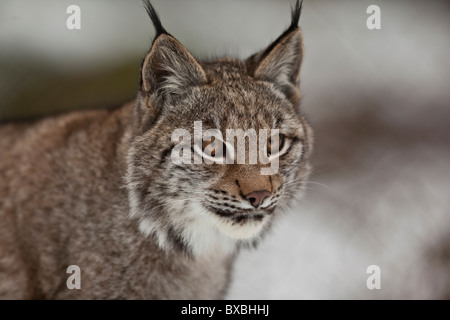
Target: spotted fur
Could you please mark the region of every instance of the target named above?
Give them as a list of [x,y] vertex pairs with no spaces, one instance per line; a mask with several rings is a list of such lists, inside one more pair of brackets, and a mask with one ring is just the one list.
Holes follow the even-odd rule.
[[[23,124],[7,124],[0,127],[0,200],[0,298],[223,298],[230,281],[230,269],[238,248],[257,244],[286,206],[302,193],[310,168],[309,160],[312,150],[312,132],[300,111],[299,73],[303,54],[301,30],[298,26],[301,5],[298,1],[293,10],[291,25],[282,35],[265,49],[245,60],[226,57],[212,61],[197,61],[180,42],[166,31],[150,2],[145,0],[146,8],[155,26],[156,36],[141,66],[141,86],[134,101],[114,110],[83,111]],[[203,129],[219,129],[225,133],[227,129],[278,129],[286,138],[290,148],[279,158],[280,164],[278,172],[272,175],[260,175],[260,169],[269,165],[260,164],[176,164],[171,159],[174,142],[170,139],[174,130],[181,128],[193,133],[193,121],[202,121]],[[67,265],[79,265],[82,271],[82,290],[68,290],[65,285]],[[256,208],[251,195],[262,190],[269,194]]]

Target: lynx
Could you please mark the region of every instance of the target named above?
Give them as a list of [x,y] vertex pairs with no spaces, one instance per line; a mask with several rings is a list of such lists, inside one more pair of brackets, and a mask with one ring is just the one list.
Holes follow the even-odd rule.
[[[139,89],[135,100],[114,109],[79,111],[26,122],[7,123],[0,126],[0,298],[29,299],[220,299],[225,297],[231,278],[232,264],[241,247],[254,247],[267,232],[275,219],[291,201],[302,194],[311,169],[309,161],[312,150],[312,132],[300,111],[299,73],[303,55],[302,34],[298,26],[302,2],[296,1],[290,26],[268,47],[244,60],[228,57],[210,61],[198,61],[162,26],[159,16],[148,0],[145,6],[156,30],[153,42],[141,65]],[[253,163],[236,164],[176,163],[171,158],[175,144],[171,134],[178,128],[192,133],[194,121],[201,121],[204,130],[217,129],[224,133],[229,129],[279,130],[276,156],[279,166],[277,173],[262,175],[259,170],[271,164]],[[66,269],[71,265],[80,266],[81,289],[68,289]],[[264,143],[268,154],[272,154],[273,143],[270,137]],[[205,141],[201,145],[206,148],[215,141]],[[233,151],[225,148],[222,156]]]

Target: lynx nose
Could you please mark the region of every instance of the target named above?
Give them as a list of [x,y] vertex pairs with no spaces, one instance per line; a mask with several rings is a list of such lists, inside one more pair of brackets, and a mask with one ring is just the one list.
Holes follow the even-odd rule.
[[268,191],[264,190],[260,191],[256,191],[249,193],[251,194],[246,195],[246,198],[250,203],[253,207],[257,208],[261,205],[265,198],[269,197],[272,194]]

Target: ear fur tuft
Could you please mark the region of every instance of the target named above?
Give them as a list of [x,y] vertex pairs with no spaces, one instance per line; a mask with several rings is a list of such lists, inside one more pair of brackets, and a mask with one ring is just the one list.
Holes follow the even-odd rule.
[[186,92],[189,88],[206,82],[206,76],[204,71],[196,60],[183,45],[165,30],[156,11],[149,0],[144,0],[145,7],[155,27],[156,33],[151,49],[147,54],[141,66],[141,77],[140,86],[142,91],[146,94],[156,93],[165,96],[172,96],[181,95]]
[[153,6],[150,1],[151,0],[144,0],[144,5],[147,12],[154,26],[156,33],[155,37],[154,39],[158,38],[161,34],[169,34],[162,25],[161,21],[158,14]]
[[294,8],[291,8],[291,24],[281,35],[264,50],[251,56],[247,61],[247,65],[253,77],[259,80],[267,81],[272,83],[290,99],[293,101],[299,101],[299,77],[301,64],[303,57],[302,33],[298,25],[301,13],[302,5],[302,1],[297,0]]
[[294,8],[291,7],[291,24],[289,28],[287,29],[291,31],[298,27],[299,21],[301,15],[302,7],[303,0],[297,0]]

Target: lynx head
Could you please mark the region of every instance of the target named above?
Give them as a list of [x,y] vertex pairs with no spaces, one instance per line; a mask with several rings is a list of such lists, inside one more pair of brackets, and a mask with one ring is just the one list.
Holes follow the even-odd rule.
[[[300,113],[299,75],[303,52],[301,31],[298,25],[301,9],[299,0],[292,10],[292,21],[287,30],[265,49],[244,60],[225,58],[204,62],[196,60],[185,47],[164,29],[156,12],[149,2],[144,3],[156,29],[154,41],[142,64],[140,89],[136,102],[134,118],[134,132],[128,156],[127,184],[131,217],[137,219],[142,233],[155,238],[161,248],[167,250],[176,249],[194,256],[218,247],[234,247],[238,244],[255,244],[270,226],[273,219],[292,199],[302,194],[310,169],[309,160],[312,149],[312,131]],[[256,143],[251,142],[256,136]]]

